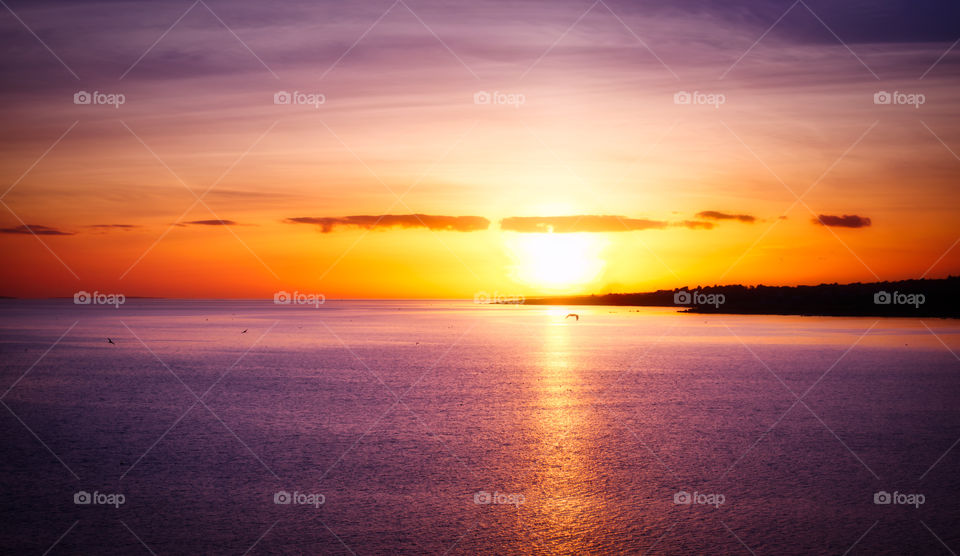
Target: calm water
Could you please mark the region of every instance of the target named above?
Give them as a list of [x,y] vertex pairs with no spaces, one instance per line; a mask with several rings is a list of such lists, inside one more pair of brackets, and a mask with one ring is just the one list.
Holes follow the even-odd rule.
[[[960,445],[960,359],[960,325],[952,321],[690,315],[659,309],[477,306],[469,302],[329,302],[319,308],[275,305],[270,302],[129,301],[118,309],[75,305],[68,301],[0,301],[2,472],[0,545],[5,553],[57,553],[208,554],[562,553],[741,554],[946,554],[960,550]],[[874,504],[878,490],[899,494],[892,504]],[[90,505],[74,503],[80,490],[97,496]],[[580,322],[562,317],[578,311]]]

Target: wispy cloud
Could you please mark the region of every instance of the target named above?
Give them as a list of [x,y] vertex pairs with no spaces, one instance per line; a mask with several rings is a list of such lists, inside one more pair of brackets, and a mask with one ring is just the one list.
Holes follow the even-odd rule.
[[851,228],[861,228],[871,226],[871,219],[867,217],[863,217],[858,215],[843,215],[841,216],[820,214],[817,218],[812,219],[812,223],[824,226]]
[[301,217],[287,218],[284,222],[317,225],[322,233],[331,233],[335,228],[352,227],[370,230],[375,229],[402,228],[424,228],[435,231],[459,231],[464,232],[485,230],[489,228],[490,221],[484,217],[476,216],[453,216],[420,214],[388,215],[359,215],[339,217]]
[[746,223],[753,223],[757,220],[754,216],[745,214],[733,214],[709,210],[711,211],[702,211],[696,214],[696,217],[711,220],[735,220]]
[[7,234],[19,234],[40,235],[65,236],[74,235],[74,232],[66,232],[52,227],[41,225],[34,225],[23,225],[7,228],[0,228],[0,233]]
[[211,219],[209,220],[198,220],[179,223],[177,225],[182,227],[183,226],[193,225],[204,226],[234,226],[239,224],[233,220],[219,219]]

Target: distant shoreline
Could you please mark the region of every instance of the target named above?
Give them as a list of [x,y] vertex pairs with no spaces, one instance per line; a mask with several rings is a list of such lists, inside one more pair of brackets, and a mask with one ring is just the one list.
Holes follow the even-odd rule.
[[676,307],[690,313],[705,314],[738,314],[815,316],[960,318],[960,277],[951,277],[943,279],[924,279],[887,282],[840,284],[823,284],[812,286],[749,286],[737,285],[690,287],[637,293],[567,296],[549,296],[527,299],[524,303],[530,305],[574,305]]

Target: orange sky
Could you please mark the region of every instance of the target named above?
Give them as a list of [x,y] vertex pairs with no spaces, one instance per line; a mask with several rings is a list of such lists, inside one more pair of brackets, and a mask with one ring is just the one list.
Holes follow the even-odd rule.
[[[639,8],[611,2],[608,9],[572,3],[526,4],[508,23],[487,8],[392,4],[358,7],[327,5],[327,18],[298,3],[274,14],[242,1],[217,12],[229,30],[201,6],[189,12],[151,47],[183,12],[157,6],[151,18],[133,12],[117,16],[128,32],[86,34],[103,21],[102,7],[72,8],[58,20],[38,7],[14,7],[54,54],[8,13],[2,21],[6,43],[22,55],[3,68],[20,76],[0,90],[5,131],[0,159],[4,195],[0,206],[1,296],[69,296],[79,290],[123,293],[128,296],[269,297],[279,290],[323,293],[328,297],[471,297],[480,292],[520,295],[635,291],[710,283],[783,284],[888,280],[960,273],[957,176],[960,171],[956,51],[937,28],[903,38],[860,29],[851,14],[828,7],[821,17],[842,43],[800,7],[770,28],[784,8],[754,11],[746,20],[701,10]],[[490,226],[469,231],[429,229],[432,216],[486,218]],[[74,104],[77,91],[124,94],[123,105]],[[323,105],[274,104],[278,91],[324,95]],[[544,217],[536,232],[505,229],[514,217]],[[428,215],[383,219],[371,230],[345,216]],[[822,225],[817,216],[855,216],[843,225]],[[901,93],[888,104],[874,102],[880,91]],[[685,105],[683,92],[700,93]],[[310,222],[336,222],[328,230]]]

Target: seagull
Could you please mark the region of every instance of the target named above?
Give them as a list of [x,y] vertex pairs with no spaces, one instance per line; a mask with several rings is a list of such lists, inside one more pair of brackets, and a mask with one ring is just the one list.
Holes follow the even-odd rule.
[[112,341],[112,339],[108,337],[107,340],[109,344],[114,345],[116,344]]
[[248,328],[244,330],[240,333],[243,334],[247,333]]
[[578,314],[572,313],[565,315],[565,319],[572,317],[574,317],[578,322],[579,318]]

